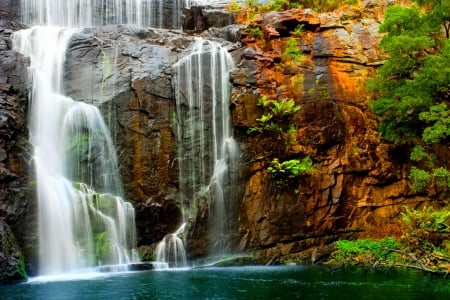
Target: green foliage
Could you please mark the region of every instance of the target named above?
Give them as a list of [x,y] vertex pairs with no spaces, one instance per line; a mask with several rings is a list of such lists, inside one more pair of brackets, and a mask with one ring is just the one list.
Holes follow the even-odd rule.
[[445,168],[441,167],[434,169],[433,176],[435,179],[436,177],[436,183],[438,187],[443,188],[450,188],[450,171]]
[[292,115],[301,109],[301,107],[295,103],[293,99],[287,99],[289,100],[274,101],[272,102],[272,106],[270,109],[275,117],[280,118],[282,118],[287,117]]
[[261,133],[267,133],[277,137],[277,139],[289,139],[289,136],[285,136],[285,134],[289,134],[292,130],[291,118],[295,113],[301,109],[301,107],[295,103],[295,101],[291,99],[284,99],[279,101],[275,100],[270,100],[265,97],[261,97],[258,101],[258,106],[262,107],[266,112],[257,120],[258,126],[249,128],[247,131],[248,134]]
[[424,190],[428,185],[431,181],[431,177],[430,173],[426,171],[413,166],[410,171],[409,178],[412,182],[412,187],[419,192]]
[[294,159],[281,162],[276,158],[272,160],[268,168],[269,174],[275,179],[280,179],[278,178],[287,179],[296,178],[301,175],[311,173],[314,169],[313,163],[310,157],[306,156],[303,160]]
[[110,255],[111,247],[109,233],[106,231],[98,233],[94,236],[94,261],[97,263],[103,262],[104,263],[108,259]]
[[450,228],[450,211],[448,208],[435,210],[431,207],[426,207],[421,210],[415,210],[405,207],[402,216],[402,220],[406,226],[406,229],[403,237],[411,251],[424,250],[433,250],[438,248],[444,244],[444,249],[446,244],[444,242],[449,240]]
[[291,8],[290,3],[292,1],[286,0],[273,0],[269,1],[269,7],[273,10],[278,11],[282,11]]
[[380,41],[380,47],[388,53],[390,57],[379,69],[377,75],[368,82],[369,91],[373,92],[376,99],[371,104],[372,110],[378,115],[382,116],[380,131],[386,139],[398,143],[405,143],[416,136],[420,136],[423,129],[423,123],[419,118],[420,113],[429,109],[434,100],[428,86],[431,82],[427,80],[416,80],[423,68],[428,49],[437,43],[431,37],[434,27],[430,26],[427,18],[421,15],[418,8],[409,8],[397,6],[392,6],[387,9],[384,22],[380,26],[380,32],[389,33]]
[[297,1],[301,6],[314,9],[315,11],[319,11],[322,12],[335,10],[341,6],[348,5],[354,5],[358,4],[359,0],[299,0],[301,1]]
[[227,9],[229,12],[236,13],[240,12],[242,8],[240,4],[239,3],[238,4],[236,0],[232,0],[228,6],[227,5]]
[[246,6],[253,7],[257,6],[258,5],[258,1],[256,0],[245,0],[245,2]]
[[301,37],[301,35],[302,35],[304,31],[303,32],[304,28],[304,24],[299,24],[294,30],[291,34],[296,37]]
[[364,239],[360,239],[352,241],[350,240],[343,240],[337,241],[335,245],[337,250],[333,256],[338,260],[345,260],[360,255],[366,256],[365,260],[369,261],[374,259],[379,260],[395,261],[399,255],[390,250],[396,250],[400,249],[400,243],[392,237],[387,237],[380,240]]
[[[439,143],[449,144],[450,140],[450,111],[448,105],[450,98],[450,41],[443,39],[441,32],[442,26],[446,24],[442,16],[436,14],[443,4],[439,1],[424,0],[416,2],[422,7],[410,7],[394,6],[388,7],[384,20],[379,29],[381,33],[387,33],[380,42],[380,47],[389,54],[389,59],[378,70],[377,75],[367,82],[368,90],[372,92],[375,99],[371,103],[371,108],[373,112],[381,117],[379,130],[385,139],[396,144],[404,144],[413,146],[410,159],[421,166],[411,168],[409,178],[412,182],[412,187],[420,192],[433,183],[438,187],[448,187],[445,169],[440,166],[436,166],[434,148],[430,146]],[[436,167],[441,168],[435,172]]]
[[286,43],[286,47],[282,55],[282,61],[286,64],[293,66],[300,64],[304,61],[305,58],[303,54],[299,48],[297,39],[295,38],[289,38]]
[[446,38],[450,38],[450,1],[446,0],[415,0],[416,3],[427,11],[430,16],[430,22],[437,27],[443,27],[445,31]]
[[247,27],[247,30],[250,36],[254,37],[256,39],[263,39],[263,33],[260,27]]
[[[295,159],[287,160],[280,162],[278,158],[274,158],[270,163],[267,169],[269,173],[274,180],[277,188],[282,189],[288,187],[292,184],[295,184],[300,177],[300,176],[310,174],[315,170],[311,157],[307,156],[301,160]],[[279,196],[277,196],[278,201]]]
[[411,152],[410,159],[413,161],[418,162],[427,159],[429,159],[429,155],[422,146],[415,146],[412,150]]
[[445,103],[441,103],[430,107],[429,111],[421,112],[419,115],[419,119],[430,125],[424,129],[422,137],[425,142],[429,144],[433,144],[438,143],[444,140],[450,136],[450,111]]

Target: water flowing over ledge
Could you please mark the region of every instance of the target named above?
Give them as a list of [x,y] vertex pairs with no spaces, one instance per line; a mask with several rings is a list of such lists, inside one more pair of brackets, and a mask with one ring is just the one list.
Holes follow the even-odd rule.
[[65,1],[55,0],[37,0],[35,1],[23,1],[22,6],[23,13],[22,18],[25,24],[34,25],[42,25],[72,27],[97,27],[109,24],[123,24],[134,25],[140,27],[166,27],[170,23],[170,28],[181,29],[181,16],[183,8],[189,6],[192,1],[188,0],[79,0],[69,0]]
[[[79,29],[68,29],[51,26],[36,26],[29,29],[16,32],[13,36],[14,49],[30,59],[29,75],[32,82],[30,121],[30,141],[34,148],[33,156],[39,213],[39,274],[46,275],[68,273],[85,268],[107,264],[124,265],[137,261],[138,257],[134,249],[136,244],[136,233],[133,207],[121,197],[123,193],[118,168],[116,153],[109,131],[97,107],[76,101],[64,95],[63,86],[64,65],[67,46],[71,36]],[[47,19],[47,25],[51,25],[52,19]]]
[[[237,179],[236,170],[238,163],[239,152],[237,144],[233,138],[229,106],[230,100],[230,90],[229,73],[234,67],[233,60],[225,48],[214,42],[198,38],[192,48],[190,53],[175,64],[174,86],[177,109],[176,125],[179,148],[178,152],[180,187],[182,202],[186,210],[187,218],[197,218],[200,210],[207,210],[209,217],[209,235],[210,245],[208,250],[210,254],[224,253],[227,249],[233,229],[233,223],[235,219],[234,208],[236,201],[236,185]],[[202,203],[202,199],[206,199],[206,203]]]

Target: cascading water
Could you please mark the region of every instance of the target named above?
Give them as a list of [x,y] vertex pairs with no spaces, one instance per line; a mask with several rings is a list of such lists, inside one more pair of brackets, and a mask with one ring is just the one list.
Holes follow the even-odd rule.
[[[34,148],[33,158],[35,168],[38,204],[39,208],[39,238],[40,242],[39,271],[40,275],[57,274],[105,264],[127,264],[138,259],[134,252],[136,238],[133,207],[119,196],[123,194],[117,163],[116,153],[108,130],[97,108],[88,104],[77,102],[64,95],[63,84],[65,53],[72,34],[79,30],[73,27],[88,27],[100,24],[96,12],[101,4],[100,20],[121,15],[125,20],[141,26],[140,21],[148,17],[139,10],[144,5],[159,5],[163,1],[60,1],[54,0],[40,1],[23,1],[25,16],[28,23],[33,24],[41,22],[48,26],[37,26],[14,33],[13,40],[15,49],[30,59],[30,74],[32,81],[30,123],[30,141]],[[51,27],[55,25],[62,25],[70,28]]]
[[233,139],[229,106],[230,96],[229,72],[235,67],[233,61],[227,50],[216,43],[202,39],[197,39],[191,53],[175,64],[174,86],[177,109],[177,132],[179,143],[179,158],[180,186],[182,202],[192,216],[197,214],[199,199],[209,192],[211,198],[208,203],[210,224],[209,233],[211,244],[209,249],[213,254],[224,253],[227,249],[233,229],[233,212],[236,198],[237,166],[239,151],[236,143]]
[[97,27],[109,24],[123,24],[134,25],[140,27],[149,27],[170,28],[177,29],[181,28],[182,8],[190,5],[192,0],[67,0],[63,1],[59,0],[35,0],[31,1],[22,1],[22,10],[24,24],[61,26],[70,27]]
[[187,223],[183,223],[174,233],[166,235],[161,242],[157,245],[156,252],[156,261],[162,264],[157,267],[160,269],[164,269],[170,267],[176,268],[180,268],[187,267],[187,258],[183,240],[179,235],[183,234]]

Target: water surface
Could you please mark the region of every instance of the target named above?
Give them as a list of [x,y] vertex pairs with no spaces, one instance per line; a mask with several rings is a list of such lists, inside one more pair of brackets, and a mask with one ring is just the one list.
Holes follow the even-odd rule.
[[281,267],[241,267],[196,269],[176,271],[155,271],[109,274],[100,274],[84,278],[61,281],[33,280],[29,282],[15,285],[0,286],[0,299],[6,299],[178,299],[347,299],[428,299],[450,299],[450,282],[440,277],[425,274],[419,271],[401,270],[379,271],[359,269],[333,269],[315,266],[285,266]]

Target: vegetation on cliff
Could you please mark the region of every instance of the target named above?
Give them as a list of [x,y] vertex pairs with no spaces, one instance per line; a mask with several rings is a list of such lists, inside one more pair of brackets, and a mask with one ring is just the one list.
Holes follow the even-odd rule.
[[[450,42],[449,37],[450,11],[448,2],[437,0],[416,0],[414,6],[392,6],[387,8],[384,21],[378,29],[385,34],[379,45],[389,55],[389,59],[379,68],[376,75],[368,81],[368,89],[373,93],[372,109],[380,118],[379,132],[394,148],[408,151],[412,165],[409,175],[412,188],[418,192],[432,191],[445,192],[450,188],[450,173],[448,169],[449,164],[446,152],[450,144]],[[405,206],[399,226],[403,234],[395,241],[390,237],[379,240],[340,241],[336,243],[336,250],[333,255],[334,259],[345,263],[397,265],[418,268],[428,272],[447,274],[450,270],[450,211],[447,200],[447,207],[441,207],[442,203],[419,209],[412,209]]]
[[388,8],[383,22],[380,27],[380,31],[386,33],[385,37],[381,40],[380,47],[389,54],[389,59],[379,69],[376,76],[368,82],[368,87],[373,93],[375,99],[372,103],[372,110],[381,117],[381,123],[379,129],[385,139],[397,145],[401,145],[410,150],[410,159],[415,164],[411,169],[410,176],[412,187],[418,191],[422,191],[431,186],[439,188],[450,188],[450,174],[446,166],[445,151],[440,150],[442,146],[446,147],[450,145],[450,111],[449,107],[450,93],[450,41],[448,37],[448,30],[450,19],[448,2],[417,0],[418,6],[407,7],[393,6]]
[[[272,11],[281,11],[290,9],[303,7],[306,8],[311,8],[315,11],[330,11],[338,8],[344,5],[354,5],[359,3],[359,0],[291,0],[271,0],[264,4],[259,4],[257,0],[244,0],[245,6],[250,21],[256,14]],[[236,2],[238,1],[232,1],[228,9],[231,11],[237,12],[241,10],[241,5]]]
[[405,207],[402,216],[402,220],[398,225],[402,230],[403,234],[400,238],[388,237],[377,240],[368,238],[355,240],[341,240],[335,243],[335,250],[332,255],[332,261],[342,264],[382,266],[399,266],[420,269],[427,272],[447,275],[450,271],[450,211],[447,209],[434,210],[431,206],[416,210]]

